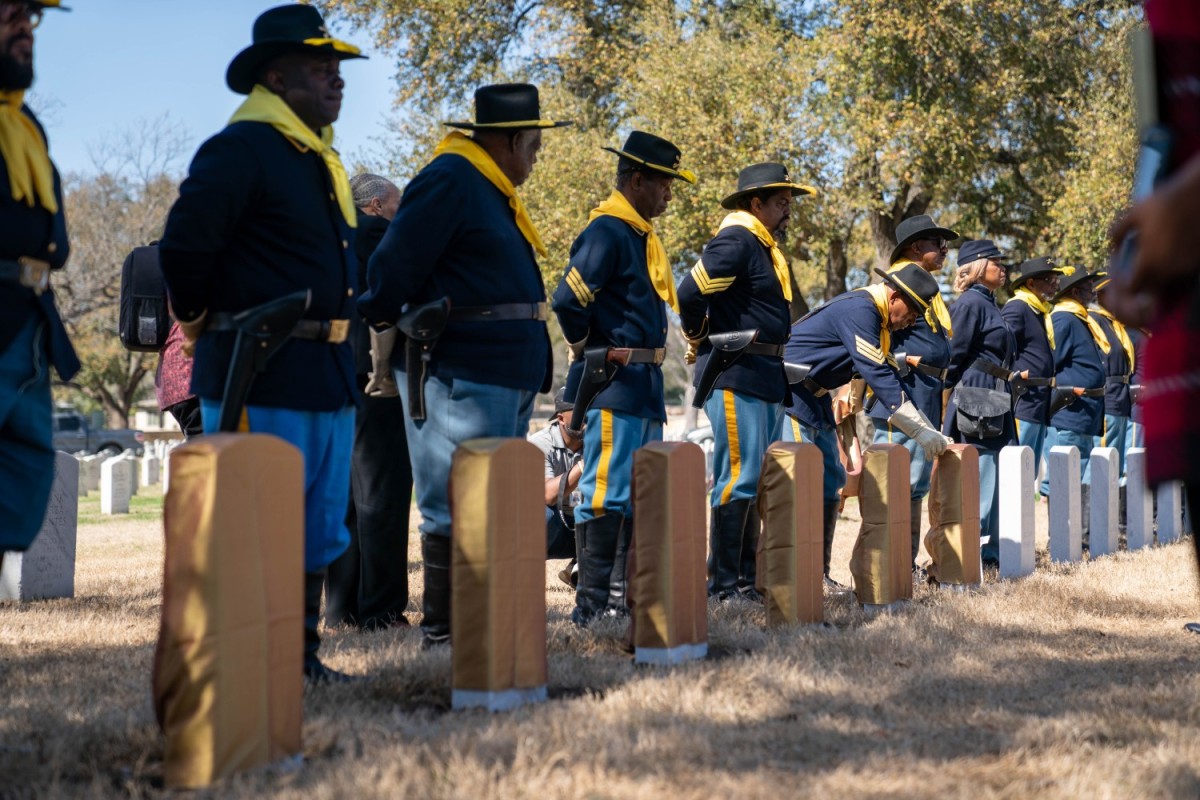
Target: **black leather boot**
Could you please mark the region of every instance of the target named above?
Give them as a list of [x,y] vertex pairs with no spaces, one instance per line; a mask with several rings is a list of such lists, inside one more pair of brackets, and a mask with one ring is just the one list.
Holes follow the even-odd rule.
[[762,532],[762,524],[756,500],[748,500],[748,508],[741,539],[737,589],[742,596],[755,602],[763,602],[763,597],[756,587],[757,563],[757,545]]
[[627,592],[628,577],[627,570],[628,554],[632,536],[632,522],[626,523],[622,517],[623,522],[618,536],[610,578],[608,601],[605,611],[606,616],[624,617],[628,615]]
[[572,613],[572,621],[579,625],[587,625],[607,607],[612,582],[614,563],[625,518],[619,514],[609,513],[590,520],[577,522],[576,533],[579,572],[576,593],[576,606]]
[[738,578],[742,549],[742,541],[750,504],[750,500],[734,500],[728,503],[713,507],[710,528],[710,561],[708,594],[723,601],[737,594]]
[[423,618],[421,624],[423,648],[450,643],[450,606],[451,602],[450,569],[451,538],[442,536],[422,535],[422,554],[424,565]]
[[318,628],[320,617],[320,603],[325,580],[325,570],[312,573],[306,573],[304,577],[304,632],[303,673],[305,682],[310,684],[333,683],[344,683],[352,681],[352,677],[327,667],[318,658],[320,643]]
[[839,501],[824,503],[823,508],[823,566],[824,588],[832,593],[846,592],[849,588],[834,580],[830,576],[832,549],[838,514]]

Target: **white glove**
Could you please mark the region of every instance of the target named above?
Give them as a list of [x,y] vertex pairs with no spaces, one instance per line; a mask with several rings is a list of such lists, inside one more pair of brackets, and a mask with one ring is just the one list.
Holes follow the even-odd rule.
[[398,396],[398,389],[389,363],[397,336],[397,329],[393,326],[381,331],[369,330],[371,349],[372,370],[364,392],[367,396],[385,398]]
[[572,363],[583,358],[587,343],[587,335],[578,342],[567,342],[568,346],[568,364]]
[[943,453],[952,441],[931,426],[926,417],[914,406],[910,400],[906,400],[891,416],[887,422],[916,441],[923,449],[927,459],[934,459]]

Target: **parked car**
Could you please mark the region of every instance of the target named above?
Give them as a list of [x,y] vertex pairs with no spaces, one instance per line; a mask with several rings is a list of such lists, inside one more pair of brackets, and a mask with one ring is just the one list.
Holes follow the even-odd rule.
[[131,450],[140,456],[144,449],[144,437],[141,431],[129,429],[98,429],[90,427],[86,417],[76,412],[60,412],[53,415],[53,445],[55,450],[71,453],[85,452],[89,454],[103,453],[117,455],[126,450]]

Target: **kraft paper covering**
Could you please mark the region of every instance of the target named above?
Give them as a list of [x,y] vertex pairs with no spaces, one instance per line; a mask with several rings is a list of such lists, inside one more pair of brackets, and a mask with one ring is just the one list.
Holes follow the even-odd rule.
[[451,604],[452,686],[457,698],[474,697],[468,704],[499,708],[494,698],[503,693],[521,694],[521,690],[543,690],[547,682],[545,577],[546,541],[543,494],[544,457],[540,450],[522,438],[487,438],[465,441],[453,454],[449,489],[452,524]]
[[304,457],[297,448],[271,435],[220,434],[199,438],[172,451],[168,492],[164,504],[165,552],[162,616],[152,679],[156,716],[165,735],[165,780],[168,787],[200,787],[238,771],[297,756],[301,749],[302,697],[304,510]]
[[930,529],[925,538],[925,545],[933,563],[928,569],[930,576],[942,584],[981,584],[980,544],[980,515],[979,453],[975,446],[968,444],[951,445],[935,462],[930,483],[929,504]]
[[642,649],[671,651],[691,645],[707,645],[705,458],[700,446],[686,442],[655,442],[635,451],[633,464],[634,526],[630,561],[631,637],[636,653]]
[[885,605],[912,597],[910,506],[910,462],[908,452],[899,444],[873,444],[864,452],[863,473],[860,496],[861,528],[853,549],[850,565],[858,601],[865,605]]
[[771,627],[787,624],[822,622],[824,618],[823,597],[823,464],[820,449],[812,444],[776,442],[770,446],[764,456],[757,501],[764,531],[758,542],[758,588],[765,598],[767,625]]

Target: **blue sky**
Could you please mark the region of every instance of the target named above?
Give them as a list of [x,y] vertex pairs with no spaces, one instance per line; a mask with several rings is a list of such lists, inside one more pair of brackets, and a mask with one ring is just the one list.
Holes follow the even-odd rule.
[[[232,57],[250,42],[253,20],[265,9],[284,3],[279,0],[66,0],[70,13],[49,10],[35,34],[35,80],[32,99],[37,112],[46,107],[45,119],[52,155],[61,172],[94,172],[88,148],[141,122],[164,116],[190,133],[191,151],[223,126],[242,99],[225,87],[224,72]],[[335,127],[335,144],[348,161],[377,162],[393,95],[393,65],[372,47],[369,35],[334,28],[335,34],[363,48],[369,59],[346,62],[342,71],[347,84],[341,116]]]

